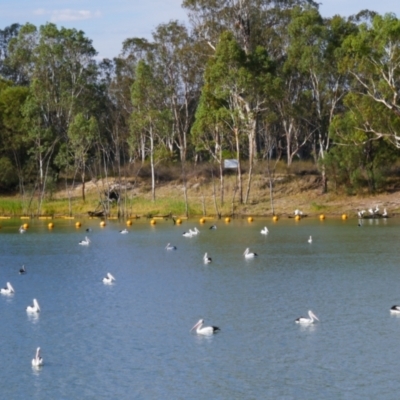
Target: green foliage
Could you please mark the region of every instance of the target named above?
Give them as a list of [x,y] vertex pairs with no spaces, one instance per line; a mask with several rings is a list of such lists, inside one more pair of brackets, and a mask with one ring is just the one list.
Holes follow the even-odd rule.
[[0,157],[0,186],[7,189],[14,188],[17,186],[18,182],[18,174],[17,174],[14,166],[10,159],[6,157]]
[[389,144],[383,140],[371,140],[361,142],[357,145],[351,143],[334,146],[326,157],[324,161],[328,177],[334,181],[337,187],[341,186],[345,188],[348,194],[352,194],[361,193],[367,186],[369,193],[374,193],[385,188],[386,180],[388,169],[395,161],[399,156],[398,151]]

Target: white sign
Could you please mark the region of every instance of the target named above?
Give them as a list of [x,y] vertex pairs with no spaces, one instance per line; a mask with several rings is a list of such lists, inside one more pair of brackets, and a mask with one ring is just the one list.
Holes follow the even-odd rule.
[[238,161],[235,159],[228,159],[224,160],[224,168],[227,169],[237,169],[238,167]]

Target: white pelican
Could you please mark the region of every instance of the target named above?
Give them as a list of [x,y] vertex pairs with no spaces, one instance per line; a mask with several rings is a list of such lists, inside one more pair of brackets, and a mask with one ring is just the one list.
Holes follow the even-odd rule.
[[0,291],[1,294],[8,295],[14,294],[15,292],[11,284],[9,283],[11,282],[7,282],[6,286],[5,288],[1,288]]
[[28,306],[26,309],[26,310],[28,313],[32,313],[36,314],[40,312],[41,311],[40,308],[38,301],[35,299],[33,299],[33,306]]
[[216,225],[212,225],[212,227],[211,225],[209,229],[212,230],[216,230],[217,228],[217,226]]
[[371,215],[374,215],[375,211],[371,208],[368,210]]
[[87,232],[91,232],[93,230],[91,228],[87,228],[86,230]]
[[220,328],[213,326],[209,326],[203,327],[204,321],[204,319],[200,319],[193,327],[190,331],[192,331],[195,329],[196,329],[196,333],[200,335],[211,335],[215,333],[220,330]]
[[26,230],[22,224],[19,228],[19,233],[21,233],[21,234],[26,232]]
[[377,205],[374,210],[374,213],[379,213],[379,208]]
[[190,229],[188,232],[184,232],[182,235],[182,236],[187,237],[192,237],[193,235],[192,231]]
[[361,211],[357,211],[359,212],[357,213],[359,218],[363,218],[363,214],[365,213],[365,210],[359,210]]
[[395,305],[391,307],[390,311],[391,313],[395,313],[400,314],[400,306],[396,305]]
[[91,241],[90,240],[86,235],[85,238],[85,239],[80,241],[79,244],[80,245],[85,245],[85,246],[89,245]]
[[172,245],[169,243],[168,243],[165,248],[167,250],[177,250],[177,247]]
[[25,266],[23,265],[19,270],[19,274],[25,274],[26,272]]
[[294,211],[294,214],[295,216],[300,215],[300,216],[304,214],[303,213],[301,210],[297,209]]
[[305,317],[300,317],[295,320],[296,323],[303,324],[313,324],[315,320],[319,321],[319,320],[314,313],[310,310],[308,312],[309,318]]
[[308,243],[312,243],[312,237],[311,234],[308,240]]
[[125,234],[129,233],[129,232],[126,228],[120,231],[121,234]]
[[109,273],[107,273],[106,277],[103,278],[103,283],[108,284],[112,284],[116,279]]
[[245,252],[243,254],[245,258],[253,258],[258,256],[258,254],[257,253],[249,252],[249,248],[246,248]]
[[192,235],[196,235],[201,232],[196,228],[198,227],[195,227],[194,230],[191,230],[190,228],[189,233],[190,231]]
[[383,217],[387,217],[388,215],[387,210],[385,207],[384,210],[382,214]]
[[32,360],[32,366],[34,367],[38,367],[43,365],[43,359],[40,354],[40,347],[38,347],[36,351],[35,359],[34,357]]
[[266,226],[261,230],[261,234],[266,235],[267,235],[269,231],[267,227]]
[[208,257],[208,253],[206,252],[203,257],[204,263],[206,263],[207,264],[212,262],[212,258],[210,257]]

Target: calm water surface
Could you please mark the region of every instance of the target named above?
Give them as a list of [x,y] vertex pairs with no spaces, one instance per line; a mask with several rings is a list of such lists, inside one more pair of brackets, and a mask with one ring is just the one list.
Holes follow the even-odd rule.
[[[18,234],[19,220],[2,221],[0,233],[0,286],[10,281],[16,291],[13,296],[0,296],[2,359],[3,365],[0,371],[2,398],[23,399],[282,399],[398,399],[400,387],[398,373],[400,366],[400,318],[389,314],[390,306],[400,303],[399,220],[366,221],[362,227],[357,227],[357,220],[307,219],[300,221],[282,219],[276,223],[266,221],[235,221],[229,224],[217,222],[218,230],[208,230],[211,222],[201,226],[194,220],[175,227],[171,222],[161,221],[153,228],[147,221],[135,222],[126,236],[118,232],[126,226],[121,222],[111,221],[102,229],[97,220],[86,221],[81,229],[76,229],[73,221],[55,221],[55,228],[49,232],[46,221],[32,221],[26,234]],[[221,328],[221,332],[211,337],[200,337],[188,331],[200,318]],[[294,321],[310,309],[319,317],[320,323],[307,327],[298,326]],[[38,346],[42,348],[45,365],[39,370],[32,369],[31,361]],[[37,297],[42,310],[38,318],[29,317],[24,309]],[[196,226],[202,231],[195,238],[183,238],[182,232]],[[246,247],[260,255],[255,260],[245,260],[242,254]],[[91,244],[87,247],[78,245],[90,225]],[[103,285],[102,279],[108,271],[116,277],[115,285]],[[206,251],[213,260],[212,264],[203,265],[202,257]],[[177,246],[177,251],[165,251],[167,242]],[[267,224],[270,233],[265,237],[259,232]],[[19,276],[18,271],[23,263],[28,274]],[[308,235],[313,235],[313,244],[307,243]]]

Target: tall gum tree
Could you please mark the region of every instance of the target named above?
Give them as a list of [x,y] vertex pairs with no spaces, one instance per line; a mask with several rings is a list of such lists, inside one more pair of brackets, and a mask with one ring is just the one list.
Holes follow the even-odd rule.
[[375,15],[372,20],[360,24],[357,31],[348,37],[343,44],[343,55],[340,65],[343,71],[348,71],[352,79],[349,93],[346,97],[346,104],[355,121],[355,129],[372,135],[367,135],[373,140],[384,138],[397,148],[400,148],[399,122],[400,118],[400,102],[399,98],[400,88],[400,20],[393,14],[385,14],[385,16]]
[[74,159],[76,171],[79,171],[81,176],[82,190],[82,200],[85,201],[85,183],[86,167],[89,150],[90,150],[98,135],[98,125],[96,120],[94,117],[86,118],[82,113],[78,113],[70,125],[68,131],[68,148],[71,154]]
[[331,19],[323,19],[317,9],[309,7],[302,9],[296,6],[292,12],[292,19],[288,27],[290,42],[286,64],[295,73],[301,74],[305,79],[303,91],[311,93],[311,97],[307,103],[312,105],[304,113],[302,117],[305,121],[312,135],[313,152],[316,160],[320,161],[322,181],[322,192],[327,192],[327,183],[324,162],[325,155],[329,148],[329,126],[342,103],[343,97],[346,93],[346,84],[347,74],[338,72],[338,50],[346,36],[355,30],[354,24],[344,20],[342,17],[336,16]]
[[[214,119],[224,123],[233,136],[238,164],[238,190],[240,203],[247,203],[251,185],[252,169],[256,151],[255,141],[257,129],[257,120],[259,116],[268,106],[269,89],[273,86],[273,73],[274,67],[264,49],[258,46],[249,56],[240,47],[231,32],[224,32],[221,37],[216,49],[214,57],[210,58],[205,73],[205,81],[200,102],[202,106],[197,116],[199,118],[205,118],[206,114],[204,107],[209,106],[210,112],[219,114]],[[248,140],[248,148],[249,170],[246,192],[243,201],[243,191],[241,170],[242,148],[242,140],[243,134]]]
[[155,173],[156,157],[159,144],[171,128],[171,119],[169,111],[166,106],[164,101],[163,86],[154,74],[150,65],[141,60],[138,64],[136,72],[136,78],[131,88],[133,111],[131,115],[131,143],[131,147],[134,147],[135,138],[137,138],[138,134],[146,140],[145,148],[148,149],[148,153],[150,161],[152,189],[152,201],[156,201],[155,190],[156,186]]

